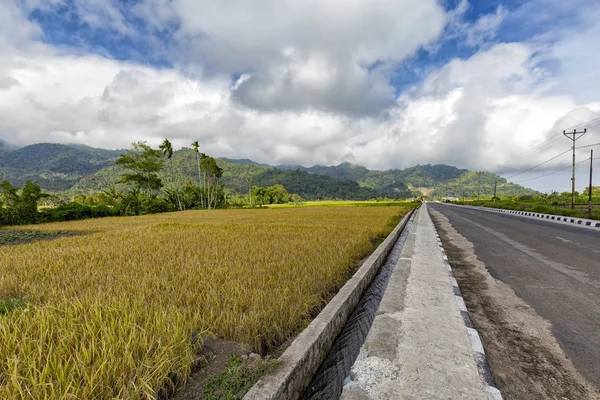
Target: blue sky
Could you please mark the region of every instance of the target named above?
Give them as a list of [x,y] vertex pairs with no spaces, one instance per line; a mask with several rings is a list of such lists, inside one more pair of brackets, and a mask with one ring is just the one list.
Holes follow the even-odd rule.
[[[110,25],[91,26],[75,10],[74,0],[66,0],[53,7],[33,9],[27,17],[40,26],[44,33],[42,40],[52,45],[101,55],[124,61],[133,61],[159,68],[172,68],[179,62],[186,62],[185,58],[173,58],[173,52],[168,49],[179,48],[181,44],[174,35],[181,25],[175,21],[157,29],[135,13],[135,6],[144,3],[140,0],[124,0],[114,3],[123,17],[125,23],[134,33],[123,34]],[[467,59],[478,51],[480,46],[465,43],[464,37],[452,35],[454,27],[448,26],[440,39],[433,48],[419,48],[412,57],[395,69],[390,81],[399,93],[407,86],[417,84],[422,80],[425,73],[442,66],[456,57]],[[483,16],[494,14],[500,7],[509,16],[499,26],[493,37],[486,40],[485,46],[497,43],[526,40],[546,31],[545,25],[549,22],[550,17],[523,25],[520,15],[522,9],[535,8],[535,5],[528,6],[527,2],[515,0],[479,0],[469,2],[461,18],[463,23],[468,24],[474,23]],[[446,12],[452,12],[461,8],[461,0],[447,0],[440,3]],[[572,21],[561,18],[553,28],[570,25]],[[231,75],[236,78],[245,71],[241,70]]]
[[[600,57],[595,50],[600,31],[600,3],[595,0],[505,0],[355,0],[350,7],[342,0],[269,0],[214,2],[207,0],[7,0],[0,14],[0,139],[17,146],[42,141],[85,144],[118,149],[138,139],[156,143],[168,136],[178,147],[197,139],[206,151],[219,156],[251,158],[264,163],[331,164],[347,161],[381,169],[435,163],[499,172],[509,176],[554,156],[564,143],[554,139],[565,129],[600,117]],[[526,183],[541,189],[564,189],[568,184],[559,173]],[[539,176],[568,165],[568,157],[542,166]],[[592,124],[584,145],[600,142],[598,128]],[[551,144],[524,157],[519,156],[546,141]]]

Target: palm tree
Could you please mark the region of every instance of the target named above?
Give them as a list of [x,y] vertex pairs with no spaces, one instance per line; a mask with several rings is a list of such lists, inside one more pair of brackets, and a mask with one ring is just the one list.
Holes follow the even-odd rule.
[[203,206],[203,197],[202,190],[203,192],[202,184],[201,171],[200,162],[199,143],[197,140],[192,143],[192,147],[196,155],[197,160],[199,179],[200,193],[202,208]]
[[[161,144],[159,145],[159,149],[161,150],[163,154],[169,161],[170,168],[172,174],[172,164],[173,148],[171,142],[167,139],[165,138]],[[175,187],[177,198],[178,205],[181,212],[182,208],[181,202],[179,198],[179,192],[177,182],[176,184],[176,189]]]

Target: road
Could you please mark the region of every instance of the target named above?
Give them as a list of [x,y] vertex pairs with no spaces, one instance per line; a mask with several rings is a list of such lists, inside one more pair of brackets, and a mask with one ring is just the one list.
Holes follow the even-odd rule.
[[428,207],[444,215],[455,230],[473,245],[475,254],[494,278],[507,284],[521,300],[534,309],[536,313],[550,323],[552,334],[579,373],[596,387],[600,389],[600,231],[484,211],[475,210],[437,203],[428,203]]

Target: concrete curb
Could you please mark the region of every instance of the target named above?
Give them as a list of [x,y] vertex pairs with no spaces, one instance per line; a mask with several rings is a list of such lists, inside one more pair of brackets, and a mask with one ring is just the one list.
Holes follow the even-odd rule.
[[352,277],[346,283],[306,329],[305,328],[279,358],[279,366],[274,373],[263,376],[250,390],[244,397],[245,400],[280,400],[287,399],[294,400],[299,398],[329,351],[335,339],[343,328],[366,288],[370,285],[405,226],[415,209],[409,212]]
[[492,212],[516,215],[533,219],[541,219],[563,224],[576,225],[584,227],[595,228],[600,229],[600,221],[556,215],[514,210],[499,209],[475,206],[461,205],[449,203],[440,203],[457,207],[461,207]]
[[488,393],[489,399],[502,400],[502,396],[496,385],[495,381],[493,377],[489,363],[485,354],[483,346],[478,333],[473,325],[457,282],[454,276],[453,271],[446,254],[439,235],[434,225],[435,234],[439,248],[443,256],[443,260],[453,285],[454,294],[459,307],[461,316],[465,324],[479,374],[483,380],[486,392]]

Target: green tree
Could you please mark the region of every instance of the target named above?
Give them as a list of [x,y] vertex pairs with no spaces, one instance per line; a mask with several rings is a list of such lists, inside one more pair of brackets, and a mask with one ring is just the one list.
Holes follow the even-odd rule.
[[[192,147],[194,151],[196,156],[198,172],[199,184],[201,190],[203,186],[202,182],[201,163],[201,162],[199,150],[199,143],[197,140],[192,143]],[[203,206],[203,204],[202,191],[201,193],[201,202]]]
[[216,208],[217,196],[220,188],[219,181],[224,171],[219,167],[214,158],[202,153],[201,156],[201,168],[206,181],[205,187],[206,195],[206,204],[208,209]]
[[253,186],[252,189],[252,196],[254,200],[254,202],[260,206],[261,206],[267,202],[266,195],[266,188],[257,186]]
[[[170,172],[173,173],[172,159],[173,153],[173,148],[171,143],[166,137],[160,145],[159,144],[159,148],[163,154],[169,161]],[[175,195],[178,207],[181,212],[182,206],[179,194],[179,189],[176,184],[175,191]]]
[[283,185],[279,184],[275,184],[267,188],[266,193],[268,200],[269,204],[280,204],[285,203],[289,201],[289,194]]
[[290,201],[293,202],[296,207],[300,206],[302,199],[300,195],[296,194],[291,194],[290,197]]
[[38,214],[38,200],[49,197],[49,194],[43,193],[39,185],[28,181],[24,185],[19,195],[18,188],[13,186],[7,181],[3,181],[0,185],[0,192],[4,204],[7,208],[2,210],[2,217],[3,223],[16,224],[36,223]]
[[[592,186],[592,196],[595,197],[599,197],[600,195],[600,186]],[[589,187],[588,187],[584,190],[583,195],[587,197],[589,196]]]
[[133,142],[133,150],[127,150],[127,153],[120,156],[115,163],[122,166],[127,170],[121,177],[120,182],[127,184],[133,184],[136,189],[151,195],[162,188],[162,182],[157,173],[162,170],[164,163],[162,152],[152,148],[144,142]]

